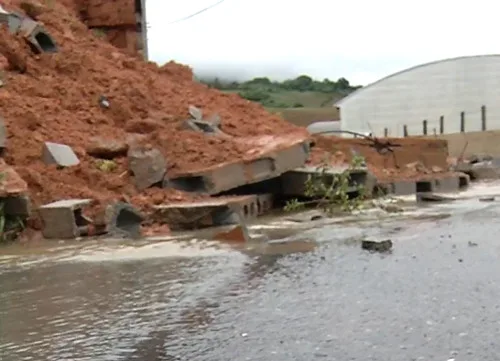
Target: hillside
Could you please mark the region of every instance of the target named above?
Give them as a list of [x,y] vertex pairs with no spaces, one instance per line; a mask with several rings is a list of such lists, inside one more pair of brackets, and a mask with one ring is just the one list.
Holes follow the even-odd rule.
[[306,126],[312,122],[320,120],[339,120],[339,114],[333,106],[334,102],[353,92],[360,87],[350,85],[349,81],[344,78],[334,81],[327,79],[317,81],[306,75],[302,75],[296,78],[279,82],[272,82],[267,78],[257,78],[244,82],[224,82],[218,79],[205,79],[199,80],[204,84],[228,93],[236,93],[248,100],[260,103],[270,111],[280,115],[290,122],[297,125]]

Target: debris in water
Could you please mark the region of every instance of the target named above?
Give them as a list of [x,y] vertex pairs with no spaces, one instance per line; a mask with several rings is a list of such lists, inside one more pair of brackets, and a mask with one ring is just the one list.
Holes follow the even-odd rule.
[[474,242],[470,241],[468,241],[468,246],[470,247],[474,247],[478,246],[478,244]]
[[488,202],[495,201],[495,197],[493,196],[487,196],[485,197],[481,197],[480,196],[479,201],[484,202]]
[[362,249],[367,250],[373,252],[387,252],[391,251],[392,247],[392,242],[389,238],[388,240],[380,241],[381,242],[364,240],[362,242]]

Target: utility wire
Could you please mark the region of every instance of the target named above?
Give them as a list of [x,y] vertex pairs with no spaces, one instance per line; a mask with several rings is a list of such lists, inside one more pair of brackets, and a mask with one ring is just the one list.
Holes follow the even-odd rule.
[[197,12],[182,18],[176,20],[167,24],[168,25],[174,24],[180,22],[187,20],[204,12],[211,9],[224,2],[226,0],[219,0],[218,2],[207,7],[198,11]]

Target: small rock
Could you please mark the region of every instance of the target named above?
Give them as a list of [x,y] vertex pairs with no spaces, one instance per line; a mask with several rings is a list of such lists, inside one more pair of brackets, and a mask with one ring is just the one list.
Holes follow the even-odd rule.
[[324,216],[321,212],[313,210],[308,212],[301,213],[288,217],[287,220],[294,222],[302,223],[303,222],[308,222],[318,220],[324,218]]
[[450,198],[431,193],[417,193],[416,196],[417,202],[442,202],[454,200],[453,198]]
[[120,141],[112,139],[108,139],[101,137],[92,137],[86,149],[87,154],[97,158],[110,159],[121,156],[126,156],[129,146],[126,141]]
[[468,246],[470,247],[474,247],[478,246],[478,244],[474,242],[470,241],[468,241]]
[[484,202],[488,202],[495,201],[495,197],[493,196],[487,196],[485,197],[481,197],[480,196],[479,201]]
[[110,103],[108,99],[103,95],[102,94],[99,98],[99,105],[103,108],[108,109],[110,107]]
[[431,169],[433,173],[438,173],[443,172],[443,169],[441,167],[437,166],[432,166]]
[[154,148],[150,149],[143,147],[136,147],[134,148],[130,148],[128,152],[128,157],[129,169],[134,175],[135,182],[136,186],[139,190],[143,190],[163,181],[166,171],[166,167],[167,167],[165,159],[160,151]]
[[403,208],[398,206],[394,204],[380,204],[379,207],[383,210],[389,213],[396,213],[403,212]]
[[391,240],[386,240],[378,242],[377,241],[373,241],[363,240],[361,245],[362,249],[374,252],[389,252],[392,248],[393,244]]
[[78,158],[74,152],[71,147],[67,146],[67,145],[49,142],[45,142],[42,153],[42,159],[45,164],[56,164],[62,167],[66,167],[78,165],[80,162]]

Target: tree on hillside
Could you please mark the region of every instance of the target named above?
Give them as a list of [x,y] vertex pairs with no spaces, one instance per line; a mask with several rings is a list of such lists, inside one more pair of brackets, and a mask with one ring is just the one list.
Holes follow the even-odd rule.
[[293,79],[289,79],[282,82],[272,81],[266,77],[258,77],[244,82],[228,81],[222,81],[218,78],[206,79],[200,81],[210,86],[225,91],[229,91],[238,92],[241,97],[253,101],[260,102],[262,105],[270,107],[297,107],[304,106],[299,102],[295,102],[288,104],[284,103],[279,97],[275,99],[271,94],[290,91],[307,92],[314,92],[330,94],[334,97],[338,96],[342,97],[359,88],[359,86],[352,86],[346,78],[339,78],[336,82],[326,78],[321,81],[314,80],[309,75],[301,75]]

